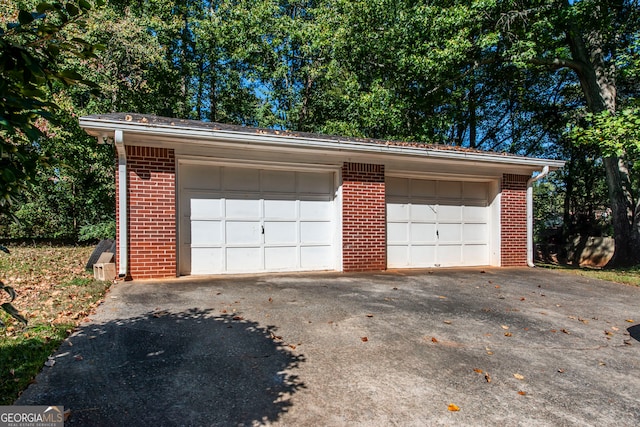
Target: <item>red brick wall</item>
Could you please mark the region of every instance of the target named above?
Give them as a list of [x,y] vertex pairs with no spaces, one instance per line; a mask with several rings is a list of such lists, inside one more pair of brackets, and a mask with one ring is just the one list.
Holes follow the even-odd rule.
[[[172,277],[177,275],[176,259],[177,255],[176,236],[175,156],[173,149],[127,146],[128,210],[128,229],[129,233],[128,250],[129,279]],[[116,175],[116,186],[118,180]]]
[[526,266],[527,248],[526,194],[527,182],[530,176],[522,175],[504,174],[502,180],[501,211],[501,266]]
[[342,221],[343,233],[343,268],[345,272],[383,270],[386,269],[386,211],[384,165],[380,165],[353,163],[344,163],[342,171],[342,191],[343,217]]

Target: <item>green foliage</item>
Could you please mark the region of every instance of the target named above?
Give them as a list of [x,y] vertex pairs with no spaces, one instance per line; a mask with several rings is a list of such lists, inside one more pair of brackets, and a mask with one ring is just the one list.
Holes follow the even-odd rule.
[[78,238],[79,241],[92,241],[106,239],[111,238],[111,239],[115,238],[116,232],[116,226],[115,221],[111,220],[95,224],[87,225],[81,227]]
[[84,59],[94,56],[94,46],[77,37],[66,37],[65,30],[72,26],[83,27],[86,12],[92,7],[85,0],[76,4],[72,2],[39,3],[33,12],[23,9],[6,10],[8,5],[3,5],[4,12],[17,18],[17,22],[4,22],[6,27],[0,29],[0,141],[0,209],[5,212],[18,195],[25,189],[27,182],[31,180],[38,165],[46,163],[46,154],[39,149],[39,143],[46,135],[47,121],[55,121],[56,103],[49,98],[47,88],[56,83],[66,86],[81,83],[94,86],[72,70],[60,66],[61,59],[69,54]]
[[640,108],[626,108],[614,113],[608,111],[604,111],[600,113],[589,113],[585,114],[581,121],[580,125],[573,127],[569,132],[570,136],[576,144],[599,148],[604,155],[612,156],[631,155],[640,155]]

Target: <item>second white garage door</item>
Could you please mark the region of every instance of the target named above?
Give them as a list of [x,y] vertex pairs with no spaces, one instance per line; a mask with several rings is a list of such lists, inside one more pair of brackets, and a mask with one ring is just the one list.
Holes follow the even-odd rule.
[[188,164],[180,166],[181,224],[179,232],[180,240],[180,274],[204,274],[335,269],[336,262],[335,245],[334,173],[273,170],[250,168]]
[[412,268],[442,266],[481,266],[490,264],[489,185],[485,182],[469,182],[398,178],[386,178],[387,206],[387,263],[389,268]]

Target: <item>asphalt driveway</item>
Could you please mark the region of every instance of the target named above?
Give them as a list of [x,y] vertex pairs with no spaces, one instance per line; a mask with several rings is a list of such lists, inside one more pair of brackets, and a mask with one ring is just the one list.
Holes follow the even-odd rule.
[[56,364],[46,368],[15,404],[63,405],[72,411],[66,426],[182,425],[375,426],[475,425],[482,426],[640,425],[640,289],[541,269],[438,270],[367,274],[288,274],[115,284],[97,313],[64,343],[54,358]]

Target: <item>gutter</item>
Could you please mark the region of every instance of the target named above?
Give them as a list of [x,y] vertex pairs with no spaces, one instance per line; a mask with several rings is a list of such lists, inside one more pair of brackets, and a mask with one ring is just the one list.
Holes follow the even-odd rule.
[[533,244],[534,246],[533,235],[533,183],[547,176],[549,172],[549,165],[545,165],[540,173],[534,177],[532,176],[527,182],[526,205],[527,219],[527,265],[530,267],[535,267],[534,260],[534,251]]
[[118,189],[119,203],[118,207],[119,217],[118,251],[119,255],[118,260],[118,277],[122,279],[126,277],[128,272],[128,231],[127,226],[128,222],[127,209],[127,167],[126,150],[124,144],[124,136],[122,130],[115,130],[114,137],[114,144],[117,152],[118,160]]

